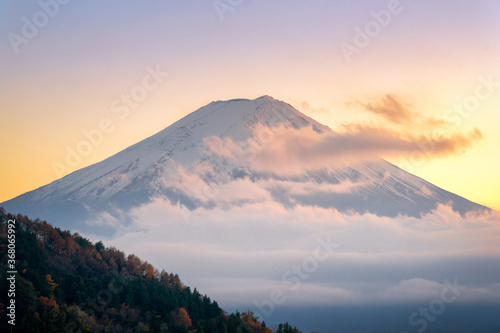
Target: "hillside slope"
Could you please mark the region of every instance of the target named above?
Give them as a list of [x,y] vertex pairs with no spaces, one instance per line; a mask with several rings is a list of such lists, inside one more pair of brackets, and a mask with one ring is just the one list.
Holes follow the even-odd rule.
[[11,328],[7,323],[7,306],[10,301],[6,292],[9,288],[7,261],[7,238],[9,221],[15,221],[15,268],[17,272],[15,293],[16,315],[16,332],[189,332],[272,333],[251,312],[227,315],[216,302],[183,284],[177,275],[157,270],[149,264],[132,254],[127,256],[116,248],[105,248],[101,242],[94,244],[79,235],[55,228],[43,221],[33,221],[25,216],[8,214],[0,207],[0,238],[1,242],[0,261],[0,312],[1,316],[0,327],[3,332]]

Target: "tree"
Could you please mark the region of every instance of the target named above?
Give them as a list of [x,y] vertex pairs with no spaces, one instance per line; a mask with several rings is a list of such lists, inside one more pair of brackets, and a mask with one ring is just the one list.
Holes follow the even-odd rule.
[[161,333],[167,333],[169,332],[168,325],[164,322],[161,323],[161,324],[158,332]]
[[100,241],[96,243],[95,246],[97,251],[99,252],[105,248],[103,243],[104,242]]
[[182,329],[186,330],[190,328],[192,324],[192,321],[185,308],[184,309],[183,307],[178,309],[177,313],[175,313],[173,317],[174,321],[174,325]]
[[136,327],[136,330],[134,330],[138,333],[146,333],[150,331],[149,327],[150,326],[141,322],[139,322]]
[[265,323],[261,323],[252,311],[242,312],[241,317],[242,321],[254,332],[261,333],[272,333],[272,331],[266,327]]
[[55,332],[59,331],[58,328],[62,323],[60,322],[64,319],[60,315],[60,307],[54,299],[41,296],[39,299],[39,310],[41,323],[44,331],[49,332]]
[[278,329],[276,333],[303,333],[296,327],[291,325],[287,322],[283,323],[285,324],[279,324]]

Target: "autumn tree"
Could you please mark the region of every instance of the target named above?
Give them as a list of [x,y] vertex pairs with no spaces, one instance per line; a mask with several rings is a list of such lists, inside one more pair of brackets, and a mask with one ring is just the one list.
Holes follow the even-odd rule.
[[173,316],[174,325],[182,330],[186,331],[191,327],[192,323],[191,319],[187,312],[185,308],[179,308],[177,312]]

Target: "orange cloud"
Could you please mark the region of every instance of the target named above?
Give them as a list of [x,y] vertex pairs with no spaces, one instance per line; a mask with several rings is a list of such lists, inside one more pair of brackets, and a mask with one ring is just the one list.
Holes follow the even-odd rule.
[[[255,139],[251,139],[244,143],[236,143],[230,139],[222,139],[218,137],[213,137],[205,141],[211,151],[219,155],[235,160],[241,165],[248,166],[252,171],[296,175],[301,174],[305,171],[333,167],[340,167],[346,164],[374,160],[383,157],[395,156],[420,150],[426,153],[427,157],[438,156],[443,156],[461,153],[482,137],[481,132],[477,129],[467,135],[461,134],[446,136],[437,134],[432,136],[417,136],[407,135],[377,127],[373,127],[356,124],[348,124],[340,127],[338,131],[327,133],[318,133],[310,127],[298,129],[280,127],[272,129],[272,136],[261,145],[255,143]],[[240,149],[244,146],[255,149]],[[254,131],[260,131],[257,127]]]
[[407,124],[430,126],[438,126],[447,124],[444,121],[428,117],[425,117],[414,111],[411,103],[404,102],[400,97],[390,94],[386,94],[377,104],[369,103],[363,103],[358,101],[356,104],[362,106],[366,110],[394,124],[400,125]]

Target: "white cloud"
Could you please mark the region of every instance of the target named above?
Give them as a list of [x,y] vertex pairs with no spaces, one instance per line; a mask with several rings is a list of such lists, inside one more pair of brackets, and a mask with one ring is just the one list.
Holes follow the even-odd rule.
[[[299,205],[289,209],[274,201],[260,189],[251,191],[255,186],[244,179],[228,186],[228,193],[221,192],[221,200],[211,207],[200,207],[191,212],[187,220],[181,206],[161,198],[128,212],[133,219],[132,231],[105,241],[106,246],[113,245],[130,253],[134,253],[162,269],[179,274],[184,282],[208,294],[223,306],[251,306],[252,302],[266,300],[274,288],[282,288],[287,298],[287,304],[393,304],[418,301],[437,297],[444,280],[458,277],[460,281],[471,286],[460,300],[500,301],[500,289],[496,283],[500,272],[500,220],[498,212],[461,216],[444,204],[420,219],[403,216],[395,218],[382,217],[370,214],[344,214],[333,209]],[[300,281],[300,287],[296,290],[282,280],[283,274],[294,267],[301,267],[307,259],[313,257],[319,239],[327,237],[341,244]],[[230,193],[234,193],[234,198],[251,198],[253,202],[244,202],[239,205],[225,205],[226,201],[231,199]],[[477,281],[475,270],[482,270],[481,281]]]

